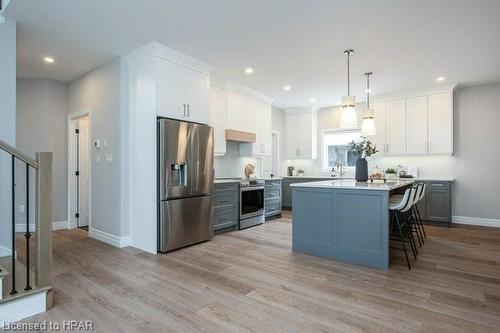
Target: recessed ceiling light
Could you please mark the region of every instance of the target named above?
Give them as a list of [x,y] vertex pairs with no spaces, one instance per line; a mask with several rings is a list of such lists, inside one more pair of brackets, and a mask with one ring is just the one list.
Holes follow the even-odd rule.
[[54,63],[54,59],[51,57],[44,57],[43,60],[47,63]]
[[312,103],[316,102],[316,99],[315,98],[311,98],[310,101]]
[[290,89],[292,88],[288,85],[287,85],[282,88],[286,91],[292,90]]
[[441,76],[439,77],[438,78],[437,76],[436,81],[441,82],[439,81],[444,81],[445,79],[445,77]]
[[253,68],[249,67],[245,69],[245,73],[248,74],[252,74],[254,72]]

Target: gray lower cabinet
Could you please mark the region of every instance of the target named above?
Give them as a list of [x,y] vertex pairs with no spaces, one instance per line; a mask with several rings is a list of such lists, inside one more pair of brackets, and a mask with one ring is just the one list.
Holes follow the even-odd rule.
[[236,230],[238,226],[238,206],[239,190],[237,182],[232,182],[228,183],[215,183],[212,194],[214,210],[214,217],[213,221],[214,231],[225,229],[232,230]]
[[425,197],[426,198],[419,203],[419,209],[425,223],[426,222],[435,222],[447,224],[451,223],[452,216],[451,193],[452,182],[446,181],[426,181],[427,187]]
[[265,181],[265,217],[267,218],[281,215],[282,209],[282,180],[278,179],[271,179]]
[[285,208],[292,208],[292,190],[290,186],[291,184],[296,183],[301,183],[319,181],[328,180],[332,178],[324,177],[313,178],[309,177],[303,177],[305,178],[297,177],[290,178],[286,177],[288,178],[283,178],[282,189],[282,207]]

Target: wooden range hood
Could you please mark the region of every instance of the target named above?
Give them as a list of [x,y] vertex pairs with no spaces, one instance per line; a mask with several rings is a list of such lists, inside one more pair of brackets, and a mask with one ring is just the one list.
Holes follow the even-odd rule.
[[255,143],[256,141],[256,134],[254,133],[240,131],[228,129],[226,129],[225,132],[225,136],[226,140],[230,141],[234,141],[242,143]]

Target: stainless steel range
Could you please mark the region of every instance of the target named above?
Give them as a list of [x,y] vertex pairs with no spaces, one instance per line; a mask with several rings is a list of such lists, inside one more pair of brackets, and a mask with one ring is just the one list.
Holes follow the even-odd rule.
[[265,181],[261,179],[241,179],[239,182],[240,195],[239,216],[239,229],[242,229],[261,224],[265,222],[265,201],[264,197]]

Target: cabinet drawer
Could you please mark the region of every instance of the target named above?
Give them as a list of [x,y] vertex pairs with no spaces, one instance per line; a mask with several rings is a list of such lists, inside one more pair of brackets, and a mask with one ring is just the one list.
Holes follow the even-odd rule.
[[281,213],[281,202],[277,201],[275,201],[270,203],[266,202],[265,212],[267,216],[268,215],[276,213]]
[[231,207],[215,208],[214,211],[214,219],[213,223],[214,225],[214,229],[224,228],[229,226],[236,225],[238,222],[238,212],[236,207],[235,207],[229,206]]
[[267,189],[266,187],[265,192],[265,197],[266,199],[273,198],[279,198],[280,196],[280,189],[278,188],[273,188]]
[[232,182],[228,183],[214,183],[214,184],[213,188],[214,192],[230,190],[237,191],[238,187],[238,183],[236,182]]
[[237,192],[231,191],[225,191],[221,192],[214,192],[212,199],[213,199],[213,203],[214,207],[225,206],[231,205],[236,207],[237,205],[237,198],[238,200]]
[[442,190],[446,189],[446,190],[450,188],[450,182],[442,181],[431,181],[433,182],[428,182],[428,191],[437,190]]
[[265,183],[266,187],[269,186],[280,186],[281,184],[281,180],[266,180]]

